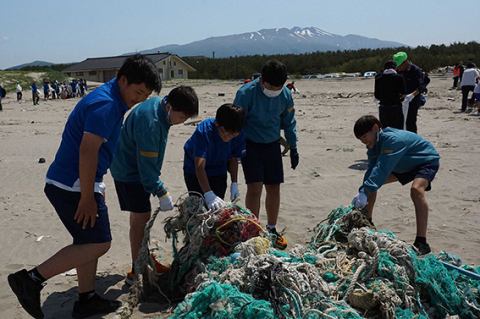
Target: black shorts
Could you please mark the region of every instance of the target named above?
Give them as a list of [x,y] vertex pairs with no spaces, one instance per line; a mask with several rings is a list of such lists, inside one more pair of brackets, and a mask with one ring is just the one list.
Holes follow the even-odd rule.
[[[223,200],[225,195],[227,187],[227,174],[221,174],[223,175],[212,176],[208,176],[208,181],[211,189],[215,194]],[[197,192],[203,195],[203,191],[199,183],[196,175],[191,174],[184,172],[184,178],[187,188],[189,192]]]
[[280,143],[276,141],[268,144],[256,143],[246,140],[246,156],[241,159],[243,169],[246,182],[246,184],[261,182],[266,185],[272,185],[279,184],[284,182],[284,177],[283,166]]
[[85,230],[83,227],[83,219],[79,224],[74,218],[77,210],[81,195],[81,193],[64,190],[54,185],[46,183],[44,190],[47,197],[55,209],[62,222],[73,238],[73,244],[78,245],[82,244],[110,242],[112,240],[108,215],[108,209],[105,204],[103,195],[99,193],[94,193],[95,200],[97,203],[97,212],[98,216],[93,227],[91,227],[89,222]]
[[150,199],[150,193],[146,192],[142,184],[140,183],[127,183],[114,180],[116,190],[121,210],[124,211],[129,211],[135,213],[148,213],[152,211]]
[[439,168],[439,165],[433,164],[425,164],[418,167],[411,171],[403,173],[399,173],[391,172],[397,178],[399,182],[403,185],[407,184],[417,178],[423,178],[428,180],[429,184],[425,191],[431,190],[431,183],[434,179],[437,172]]

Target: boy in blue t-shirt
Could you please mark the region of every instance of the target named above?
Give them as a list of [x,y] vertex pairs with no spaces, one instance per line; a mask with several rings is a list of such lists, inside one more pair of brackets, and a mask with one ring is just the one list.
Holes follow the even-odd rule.
[[98,88],[77,104],[68,119],[62,136],[62,140],[54,161],[48,169],[46,179],[45,194],[54,207],[61,220],[73,238],[73,244],[66,246],[40,265],[29,271],[24,269],[8,276],[9,285],[26,311],[35,318],[44,318],[40,301],[41,291],[46,280],[73,268],[77,269],[79,300],[74,303],[72,317],[77,318],[84,318],[97,314],[113,312],[122,304],[118,301],[104,299],[95,293],[95,278],[98,259],[108,251],[112,241],[107,207],[104,200],[105,185],[103,181],[103,177],[110,165],[119,139],[121,126],[125,112],[139,102],[145,101],[152,91],[160,92],[161,80],[155,65],[151,60],[144,56],[137,54],[127,58],[120,69],[116,78]]
[[200,123],[190,139],[185,143],[184,150],[184,175],[185,181],[188,191],[193,192],[197,192],[203,194],[208,208],[215,210],[221,208],[225,203],[223,200],[227,186],[227,170],[230,174],[231,178],[231,194],[230,198],[232,201],[236,198],[240,196],[237,179],[238,175],[238,158],[244,157],[246,153],[246,135],[243,129],[246,122],[246,114],[242,107],[230,103],[222,105],[217,111],[215,119],[207,119]]
[[367,146],[368,168],[358,194],[354,198],[352,203],[358,210],[365,207],[368,211],[368,217],[371,223],[373,208],[375,203],[378,189],[384,184],[398,181],[403,185],[413,181],[411,188],[411,197],[415,207],[417,230],[417,235],[414,245],[422,255],[430,253],[431,249],[426,240],[428,216],[428,204],[425,197],[425,191],[431,190],[431,184],[439,168],[439,154],[430,142],[415,133],[391,128],[381,129],[381,122],[375,117],[367,114],[356,121],[354,128],[355,136]]
[[[199,104],[197,96],[193,88],[186,86],[181,86],[174,89],[162,99],[157,97],[147,100],[136,107],[126,118],[122,129],[119,143],[110,170],[114,180],[121,210],[130,212],[130,240],[132,260],[132,269],[128,273],[125,280],[127,284],[133,284],[135,277],[134,273],[135,267],[134,263],[138,257],[144,235],[145,224],[150,220],[152,210],[150,200],[150,194],[158,197],[160,209],[164,211],[173,210],[173,203],[172,198],[159,177],[162,167],[170,127],[184,122],[189,118],[198,115]],[[154,260],[157,273],[164,272],[169,269]]]

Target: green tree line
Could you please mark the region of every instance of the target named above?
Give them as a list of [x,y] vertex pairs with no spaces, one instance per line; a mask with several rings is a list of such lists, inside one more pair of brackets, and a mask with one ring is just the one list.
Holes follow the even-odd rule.
[[196,69],[196,72],[189,72],[189,79],[241,79],[250,78],[254,72],[260,72],[266,61],[274,58],[285,64],[289,75],[294,79],[309,74],[323,74],[339,72],[353,73],[358,72],[363,73],[369,71],[380,71],[383,67],[384,62],[392,59],[393,54],[399,51],[407,52],[408,59],[426,71],[433,71],[444,66],[452,66],[462,60],[465,64],[469,61],[480,61],[480,43],[476,42],[468,43],[454,43],[448,46],[444,45],[419,46],[415,48],[405,47],[393,48],[352,50],[319,52],[300,54],[270,55],[258,55],[211,59],[205,58],[182,57],[183,60]]

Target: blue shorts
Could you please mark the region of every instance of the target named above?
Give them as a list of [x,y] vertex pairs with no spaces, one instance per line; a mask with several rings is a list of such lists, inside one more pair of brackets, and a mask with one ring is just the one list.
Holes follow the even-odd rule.
[[474,96],[476,101],[480,101],[480,93],[474,93]]
[[146,192],[142,184],[140,183],[127,183],[114,180],[116,190],[121,210],[124,211],[129,211],[135,213],[148,213],[152,211],[150,199],[150,193]]
[[279,184],[284,182],[284,177],[283,166],[280,143],[276,141],[268,144],[256,143],[246,140],[246,156],[241,159],[243,169],[246,182],[246,184],[261,182],[266,185],[272,185]]
[[92,243],[99,243],[110,242],[112,238],[110,230],[110,225],[108,215],[108,210],[105,204],[103,195],[99,193],[94,193],[94,196],[97,203],[97,212],[98,216],[93,227],[91,227],[89,222],[86,229],[82,229],[83,225],[83,219],[79,224],[74,218],[77,210],[81,195],[81,193],[64,190],[54,185],[46,183],[44,191],[47,197],[55,209],[62,222],[73,238],[73,244],[78,245]]
[[[209,184],[211,189],[215,194],[223,200],[225,195],[227,187],[227,174],[221,174],[223,175],[211,176],[207,176]],[[189,192],[197,192],[203,195],[203,191],[199,183],[196,175],[191,174],[184,172],[184,178],[187,188]]]
[[437,172],[438,173],[439,165],[433,164],[425,164],[418,167],[411,171],[403,173],[399,173],[391,172],[397,178],[399,182],[403,185],[407,184],[417,178],[423,178],[428,180],[429,182],[428,186],[425,191],[431,190],[431,183],[434,179]]

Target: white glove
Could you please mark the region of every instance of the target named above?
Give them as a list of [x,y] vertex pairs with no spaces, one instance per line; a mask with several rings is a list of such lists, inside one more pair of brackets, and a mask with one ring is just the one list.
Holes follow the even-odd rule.
[[225,202],[220,198],[213,193],[213,191],[210,191],[204,194],[204,195],[207,205],[208,208],[211,209],[215,210],[219,209],[225,205]]
[[239,191],[237,182],[232,182],[230,192],[231,190],[231,194],[230,198],[232,202],[234,200],[238,197],[240,197],[240,193]]
[[355,208],[360,209],[364,208],[368,203],[367,201],[367,197],[363,192],[359,192],[353,199],[351,203],[351,204],[355,206]]
[[408,94],[407,96],[406,94],[405,100],[408,100],[406,101],[411,102],[414,98],[415,96],[412,94]]
[[174,205],[173,204],[172,198],[167,192],[167,195],[160,198],[159,197],[159,202],[160,210],[164,211],[168,211],[173,209]]

